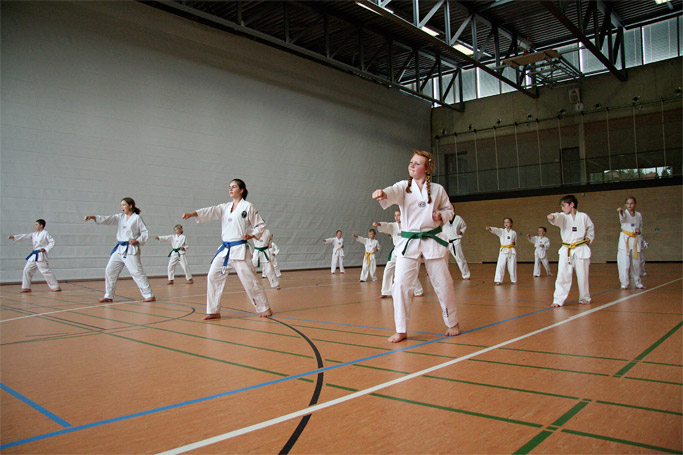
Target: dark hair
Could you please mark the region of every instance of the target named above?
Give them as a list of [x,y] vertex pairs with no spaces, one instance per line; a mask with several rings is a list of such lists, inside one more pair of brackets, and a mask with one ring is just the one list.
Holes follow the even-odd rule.
[[125,202],[132,207],[132,211],[136,214],[140,214],[141,212],[141,210],[140,209],[136,207],[135,202],[132,198],[128,197],[125,197],[121,199],[123,200],[121,201]]
[[46,221],[43,219],[37,219],[36,222],[43,226],[43,229],[46,225]]
[[336,236],[336,233],[342,233],[342,230],[337,230],[335,233]]
[[504,222],[506,220],[510,220],[510,223],[513,224],[514,224],[513,219],[509,217],[505,217],[507,218],[504,218]]
[[368,232],[371,232],[376,235],[376,233],[375,229],[370,228]]
[[244,181],[240,179],[232,179],[231,182],[233,182],[237,183],[239,189],[243,190],[242,193],[242,197],[245,201],[247,199],[248,191],[246,187],[246,185]]
[[634,203],[637,203],[636,198],[632,196],[630,196],[626,198],[624,202],[626,203],[629,199],[632,199]]
[[545,227],[542,226],[538,228],[541,229],[545,232],[547,232],[547,229]]
[[565,203],[569,205],[574,202],[574,208],[578,208],[578,203],[577,198],[573,195],[567,195],[560,199],[560,204],[564,202]]

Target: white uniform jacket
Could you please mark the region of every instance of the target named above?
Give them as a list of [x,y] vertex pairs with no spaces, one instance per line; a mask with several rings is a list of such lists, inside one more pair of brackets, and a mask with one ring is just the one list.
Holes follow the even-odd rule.
[[[234,211],[231,211],[234,202],[230,202],[217,205],[196,210],[197,214],[197,223],[215,220],[221,220],[222,228],[221,238],[222,242],[231,242],[243,240],[245,234],[259,236],[266,227],[265,223],[251,202],[241,199]],[[247,243],[230,247],[230,258],[236,260],[247,260],[248,248]],[[218,254],[218,257],[224,258],[229,250],[226,248]]]
[[132,213],[129,218],[125,213],[118,213],[110,216],[103,216],[97,215],[95,220],[96,224],[110,225],[117,224],[117,234],[116,238],[118,242],[128,242],[131,240],[137,240],[140,244],[132,245],[118,245],[117,252],[127,255],[136,255],[140,254],[140,246],[145,244],[148,239],[148,231],[144,222],[138,214]]
[[377,253],[380,249],[380,245],[377,239],[371,239],[360,236],[359,235],[356,239],[357,242],[364,244],[365,249],[365,253]]
[[35,231],[33,233],[23,234],[18,234],[14,235],[14,240],[18,241],[31,239],[33,246],[33,251],[38,250],[45,249],[45,253],[42,252],[38,253],[38,257],[32,254],[27,261],[36,261],[47,260],[47,253],[54,247],[55,243],[54,239],[49,233],[49,232],[43,229],[41,232]]
[[324,240],[325,243],[331,243],[333,246],[333,254],[335,254],[339,256],[344,256],[344,252],[343,248],[344,244],[344,239],[342,238],[332,237],[334,238],[329,238]]
[[[453,217],[453,209],[445,190],[440,184],[431,183],[431,192],[432,202],[428,204],[427,186],[426,181],[421,192],[415,180],[412,181],[411,193],[405,192],[409,182],[405,180],[383,189],[387,198],[378,202],[385,209],[395,204],[399,206],[401,213],[401,230],[408,232],[428,232],[442,225]],[[402,253],[408,239],[402,237],[400,242],[395,249],[396,256],[417,259],[422,255],[427,259],[445,258],[448,254],[448,248],[440,244],[435,239],[414,239],[410,240],[405,254]],[[433,220],[432,215],[434,211],[441,213],[442,223]]]
[[443,227],[443,231],[449,241],[454,240],[459,240],[464,236],[458,233],[459,231],[464,234],[467,228],[467,226],[462,217],[456,215],[452,222],[446,222]]
[[[513,229],[508,230],[504,228],[499,228],[491,227],[490,232],[498,236],[500,240],[500,246],[501,244],[500,253],[507,255],[511,254],[516,256],[516,250],[514,246],[517,242],[517,233]],[[513,247],[503,247],[503,245],[513,245]]]
[[[178,235],[174,234],[172,235],[159,236],[159,241],[167,241],[171,242],[171,246],[173,250],[179,249],[178,254],[184,255],[189,247],[186,240],[186,237],[182,234]],[[182,247],[184,249],[180,249]]]
[[[639,229],[642,233],[643,223],[641,213],[636,211],[633,216],[627,210],[623,210],[623,215],[619,214],[619,218],[621,226],[621,230],[629,232],[635,235],[636,229]],[[639,242],[638,236],[632,237],[620,231],[619,245],[618,243],[618,250],[633,250]],[[642,250],[638,247],[638,251]]]
[[[571,244],[585,239],[589,239],[592,245],[595,235],[595,229],[592,221],[588,215],[582,212],[577,211],[575,216],[569,215],[562,213],[553,213],[554,219],[550,223],[560,228],[562,242]],[[587,243],[574,248],[572,255],[578,258],[587,259],[591,257],[591,251]],[[568,257],[567,246],[563,245],[558,251],[560,258]]]
[[534,244],[535,248],[535,257],[542,259],[546,258],[547,254],[547,250],[550,246],[550,241],[547,237],[533,236],[528,239],[530,243]]

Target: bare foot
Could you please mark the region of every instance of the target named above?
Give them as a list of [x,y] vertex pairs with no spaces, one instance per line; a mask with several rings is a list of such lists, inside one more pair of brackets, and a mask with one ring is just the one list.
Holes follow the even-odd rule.
[[561,307],[562,305],[557,303],[553,303],[551,306],[551,307],[556,308]]
[[342,272],[340,273],[345,274],[345,272]]
[[204,320],[221,319],[221,314],[219,313],[215,313],[213,314],[208,314],[202,319]]
[[415,294],[414,297],[419,298],[424,297],[424,294]]
[[389,298],[392,296],[388,295],[381,295],[380,294],[379,299],[384,299]]
[[277,285],[276,290],[281,290],[281,288],[282,287],[278,286]]
[[58,289],[52,289],[51,292],[62,292],[62,289],[60,288],[56,288]]
[[468,278],[463,278],[463,280],[470,280],[469,276]]
[[407,334],[405,333],[395,333],[395,334],[388,338],[388,341],[392,343],[398,343],[407,339]]
[[167,285],[172,285],[174,284],[174,280],[169,280],[167,283]]
[[452,327],[448,328],[446,332],[445,333],[446,336],[456,336],[460,334],[460,332],[459,323]]
[[104,297],[98,300],[98,302],[102,303],[106,303],[113,302],[113,299],[108,298],[104,298]]
[[33,291],[30,289],[22,289],[21,288],[20,293],[29,293]]
[[646,286],[642,285],[638,286],[637,285],[636,289],[646,289]]
[[152,302],[156,301],[156,299],[153,295],[152,297],[145,299],[144,298],[144,302]]
[[494,285],[499,286],[502,284],[499,282],[494,282]]
[[273,314],[272,310],[270,308],[265,311],[261,313],[260,314],[259,316],[263,318],[268,318],[272,316]]
[[511,282],[512,285],[516,285],[518,283],[516,282]]
[[590,305],[591,303],[591,301],[580,301],[578,302],[582,305]]
[[187,279],[187,284],[194,284],[194,280],[192,279],[188,280]]

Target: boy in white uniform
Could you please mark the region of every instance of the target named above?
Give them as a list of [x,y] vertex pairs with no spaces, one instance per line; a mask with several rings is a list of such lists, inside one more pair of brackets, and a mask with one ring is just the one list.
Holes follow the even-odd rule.
[[561,212],[548,214],[547,218],[550,223],[560,228],[562,246],[559,251],[558,270],[552,307],[558,307],[563,306],[571,288],[572,278],[572,268],[576,272],[579,294],[579,304],[590,304],[591,300],[589,288],[589,269],[591,253],[589,246],[593,241],[595,236],[595,229],[590,217],[586,214],[577,210],[578,202],[575,196],[567,195],[560,200]]
[[389,187],[375,190],[372,195],[373,199],[378,200],[384,209],[394,204],[398,204],[401,214],[402,240],[395,249],[397,256],[394,288],[392,292],[396,333],[389,338],[388,342],[397,343],[407,339],[407,323],[409,319],[415,280],[419,273],[420,261],[424,261],[425,267],[440,304],[444,323],[447,327],[445,336],[455,336],[460,334],[459,324],[455,302],[455,294],[452,278],[448,269],[448,242],[438,236],[442,225],[453,216],[453,210],[445,189],[440,185],[431,183],[431,174],[436,167],[432,156],[429,152],[415,150],[409,164],[409,179],[400,181]]
[[380,249],[379,241],[375,240],[376,232],[373,228],[368,231],[368,239],[354,234],[352,235],[357,241],[365,246],[365,251],[361,274],[359,282],[364,282],[371,278],[372,282],[377,280],[376,273],[376,260],[375,255]]
[[[268,248],[268,253],[270,258],[270,262],[273,268],[276,277],[281,277],[281,272],[278,265],[277,260],[277,256],[279,253],[279,248],[276,243],[272,239],[271,235],[271,241]],[[262,277],[267,278],[265,271],[262,268]]]
[[138,286],[145,302],[152,302],[156,300],[150,284],[144,272],[140,258],[141,246],[145,244],[148,238],[148,231],[144,222],[139,215],[141,211],[137,208],[133,199],[127,197],[122,199],[121,204],[122,213],[118,213],[110,216],[86,216],[83,221],[94,220],[96,224],[110,225],[117,224],[117,244],[111,252],[109,261],[105,270],[105,296],[98,301],[102,303],[113,302],[117,280],[124,266],[125,266]]
[[499,237],[500,241],[500,249],[496,269],[494,280],[494,285],[501,285],[504,278],[506,265],[509,273],[512,284],[516,284],[517,279],[516,270],[517,263],[515,246],[517,241],[517,233],[512,228],[513,222],[511,218],[504,218],[504,228],[498,228],[486,226],[486,230]]
[[[400,210],[396,210],[394,213],[395,222],[385,223],[387,222],[373,222],[373,225],[381,232],[390,235],[394,246],[390,252],[384,271],[383,277],[381,294],[380,298],[389,298],[392,294],[392,290],[397,256],[394,251],[396,246],[401,242]],[[418,277],[416,279],[414,293],[414,297],[421,297],[425,294]]]
[[222,243],[213,258],[207,277],[207,314],[203,320],[221,319],[220,308],[220,301],[227,276],[226,271],[229,265],[235,270],[250,300],[261,317],[271,317],[273,313],[260,282],[256,276],[251,262],[247,260],[248,249],[246,241],[262,233],[266,226],[263,220],[253,205],[245,200],[248,194],[244,181],[236,178],[229,183],[229,194],[233,201],[184,213],[182,217],[186,220],[193,217],[197,217],[197,223],[213,220],[221,220],[222,231],[221,235]]
[[527,238],[530,243],[534,244],[535,250],[534,254],[535,260],[533,274],[534,277],[541,277],[541,263],[543,266],[548,276],[552,276],[549,266],[549,262],[547,256],[547,251],[550,246],[550,242],[546,235],[547,231],[545,227],[538,227],[538,235],[533,237],[529,234],[527,234]]
[[462,279],[466,280],[470,280],[470,271],[465,257],[463,253],[461,242],[463,235],[467,228],[467,226],[462,217],[455,215],[448,223],[443,225],[443,232],[446,236],[450,245],[449,250],[456,262],[461,272]]
[[262,267],[263,272],[269,280],[271,287],[280,290],[279,282],[271,262],[271,258],[267,251],[272,238],[271,232],[267,228],[258,236],[254,237],[254,250],[252,258],[252,264],[255,268]]
[[641,279],[641,260],[638,254],[642,254],[639,236],[643,225],[642,216],[639,212],[635,211],[636,201],[635,197],[628,197],[625,201],[625,210],[621,206],[617,209],[621,226],[621,230],[619,238],[617,260],[619,278],[621,285],[621,289],[628,289],[631,280],[636,289],[644,289]]
[[194,283],[186,257],[186,251],[189,247],[186,238],[183,234],[183,229],[182,225],[178,224],[174,227],[175,235],[155,236],[155,239],[159,241],[166,241],[171,243],[172,249],[168,256],[169,257],[168,272],[168,285],[173,285],[175,270],[178,263],[181,265],[185,274],[188,284]]
[[16,241],[31,240],[33,245],[33,250],[30,255],[26,257],[27,261],[23,270],[21,293],[27,293],[31,292],[31,281],[36,269],[40,271],[52,292],[60,292],[61,288],[50,267],[48,262],[47,253],[54,247],[55,242],[52,236],[45,230],[46,222],[42,219],[37,219],[34,224],[35,231],[33,233],[23,234],[9,235],[8,239]]
[[323,243],[331,243],[333,246],[333,251],[331,263],[331,273],[334,274],[336,269],[337,261],[339,264],[340,273],[344,274],[345,272],[343,264],[344,252],[343,250],[344,246],[344,241],[342,237],[342,231],[337,229],[335,237],[322,240]]

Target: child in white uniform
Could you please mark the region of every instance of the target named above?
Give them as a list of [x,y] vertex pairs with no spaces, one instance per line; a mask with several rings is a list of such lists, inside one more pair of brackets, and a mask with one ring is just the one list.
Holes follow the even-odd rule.
[[445,190],[441,185],[431,183],[431,174],[436,167],[430,152],[415,150],[408,166],[410,178],[386,188],[374,190],[372,197],[385,209],[394,204],[398,204],[401,214],[402,241],[396,246],[395,252],[397,256],[393,300],[396,331],[387,341],[394,343],[401,342],[407,338],[407,322],[409,318],[415,280],[419,273],[420,261],[423,260],[429,277],[440,303],[443,320],[447,328],[445,335],[454,336],[460,333],[455,302],[455,294],[452,279],[448,269],[448,243],[438,236],[442,225],[453,217],[453,209]]
[[592,221],[588,215],[577,210],[578,202],[575,196],[567,195],[560,200],[561,212],[548,214],[547,218],[550,223],[560,228],[562,246],[558,252],[559,256],[557,277],[552,307],[562,307],[571,289],[572,279],[572,268],[576,272],[579,294],[579,304],[590,304],[591,300],[589,288],[589,269],[591,253],[589,246],[593,241],[595,236],[595,230]]
[[647,275],[645,268],[646,262],[644,250],[648,248],[649,246],[648,242],[644,240],[642,234],[638,235],[639,245],[639,251],[640,271],[641,269],[640,276],[645,278]]
[[144,222],[139,215],[141,211],[135,205],[135,201],[131,198],[122,198],[121,205],[122,213],[115,214],[110,216],[86,216],[83,221],[94,220],[96,224],[117,225],[117,244],[111,252],[109,261],[105,270],[105,296],[98,301],[101,303],[112,302],[115,294],[115,289],[118,278],[124,265],[138,286],[145,302],[152,302],[156,300],[148,280],[143,269],[140,256],[141,252],[140,247],[145,244],[148,238],[148,231]]
[[449,246],[449,251],[454,258],[461,272],[462,279],[466,280],[470,280],[470,271],[462,249],[461,240],[467,228],[467,226],[462,217],[456,215],[447,223],[443,227],[443,232],[446,236],[450,245]]
[[628,197],[625,201],[625,210],[621,206],[617,209],[621,226],[621,231],[619,237],[617,260],[619,278],[621,285],[621,289],[628,289],[631,280],[636,289],[644,289],[641,279],[641,261],[639,257],[642,254],[639,236],[643,225],[642,216],[639,212],[635,211],[636,201],[635,197]]
[[[400,211],[396,210],[394,213],[395,222],[388,223],[382,222],[373,222],[373,226],[377,227],[380,232],[390,235],[394,246],[390,252],[384,271],[383,277],[381,294],[380,298],[387,298],[391,296],[392,292],[395,270],[397,256],[394,251],[396,247],[401,241]],[[425,294],[418,277],[416,278],[414,292],[414,297],[421,297]]]
[[186,238],[183,234],[183,229],[182,225],[178,224],[174,226],[175,235],[157,236],[154,238],[159,241],[166,241],[171,243],[172,249],[168,256],[169,257],[168,272],[168,285],[174,285],[174,280],[175,270],[178,263],[181,265],[185,274],[188,284],[194,283],[186,257],[186,251],[189,247]]
[[331,243],[333,246],[333,251],[331,263],[331,273],[334,274],[336,269],[337,261],[339,264],[340,273],[344,274],[345,272],[343,264],[344,252],[343,250],[344,246],[344,241],[342,237],[342,231],[337,229],[335,237],[322,240],[323,243]]
[[365,246],[365,251],[362,268],[360,279],[359,282],[364,282],[371,278],[372,282],[377,280],[376,273],[376,260],[375,255],[380,249],[380,243],[375,238],[376,232],[373,228],[368,231],[368,239],[354,234],[352,235],[357,241]]
[[220,301],[227,276],[226,270],[228,266],[232,267],[236,272],[250,300],[261,317],[269,317],[273,315],[264,291],[256,276],[251,262],[247,260],[248,249],[246,241],[262,233],[266,226],[258,212],[251,203],[246,201],[248,191],[244,182],[239,179],[235,179],[230,182],[229,191],[232,201],[218,205],[204,208],[188,213],[183,213],[182,217],[186,220],[193,217],[197,217],[197,223],[213,220],[221,220],[222,234],[221,233],[222,244],[218,249],[212,261],[207,277],[207,314],[203,320],[221,319],[220,308]]
[[55,242],[52,236],[45,230],[46,222],[42,219],[37,219],[34,224],[35,231],[33,233],[23,234],[9,235],[8,239],[16,241],[31,240],[33,245],[33,250],[30,255],[26,257],[26,261],[22,276],[22,284],[21,293],[27,293],[31,292],[31,281],[36,269],[40,271],[52,292],[60,292],[61,288],[50,267],[48,262],[47,253],[54,247]]
[[504,228],[497,228],[486,226],[486,230],[499,237],[500,241],[500,248],[495,275],[494,280],[494,285],[501,285],[504,278],[506,265],[509,273],[512,285],[517,283],[516,267],[517,263],[515,246],[517,241],[517,233],[512,228],[513,222],[511,218],[504,218]]
[[254,236],[254,250],[252,258],[252,265],[256,268],[261,266],[263,272],[269,280],[271,287],[280,290],[279,282],[271,262],[271,257],[268,253],[268,246],[271,242],[272,236],[271,232],[266,227],[259,236]]
[[[279,253],[279,248],[276,243],[272,239],[271,235],[271,241],[268,248],[268,253],[270,258],[270,262],[277,278],[281,277],[281,272],[278,265],[277,260],[277,256]],[[266,274],[264,269],[262,269],[262,277],[267,278]]]
[[546,236],[547,231],[545,227],[538,227],[538,235],[533,237],[529,234],[527,234],[527,238],[530,243],[534,244],[535,250],[534,254],[535,260],[533,274],[534,277],[541,277],[541,265],[543,265],[548,276],[552,276],[549,266],[549,262],[547,256],[547,251],[550,246],[550,241]]

